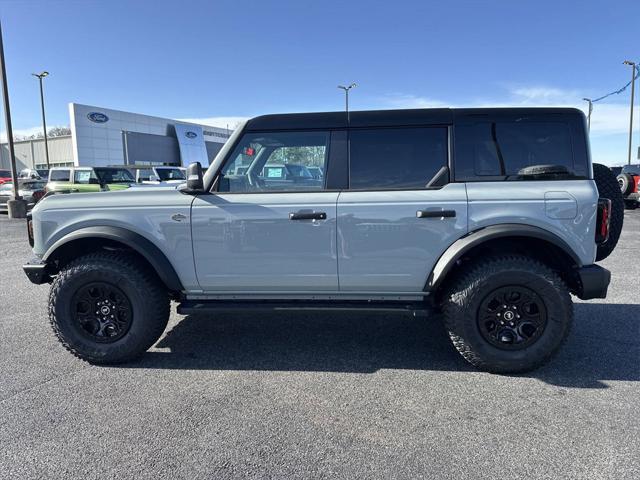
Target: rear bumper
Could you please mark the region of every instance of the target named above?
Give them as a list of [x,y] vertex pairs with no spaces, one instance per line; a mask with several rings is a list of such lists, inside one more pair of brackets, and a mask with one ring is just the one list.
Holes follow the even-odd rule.
[[608,288],[611,276],[610,271],[596,264],[582,267],[577,270],[577,273],[580,281],[581,289],[577,292],[577,296],[581,299],[585,300],[597,298],[606,298]]
[[52,277],[47,270],[48,264],[37,258],[34,259],[23,265],[23,269],[29,280],[33,283],[39,285],[45,283],[49,283]]

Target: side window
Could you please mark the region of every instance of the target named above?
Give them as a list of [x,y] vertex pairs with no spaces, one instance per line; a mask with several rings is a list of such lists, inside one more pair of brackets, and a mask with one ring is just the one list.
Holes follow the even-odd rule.
[[70,182],[70,170],[52,170],[50,173],[50,181]]
[[561,122],[486,122],[468,125],[460,125],[456,127],[456,152],[455,171],[457,180],[466,180],[484,176],[517,176],[522,169],[534,165],[561,165],[567,167],[570,172],[574,172],[573,154],[569,126]]
[[74,183],[83,184],[98,183],[97,178],[92,170],[76,170],[74,173]]
[[329,132],[270,132],[245,134],[224,166],[217,190],[224,192],[236,192],[317,191],[324,189],[324,179],[315,178],[309,169],[317,167],[324,171],[326,166],[328,152]]
[[447,164],[447,129],[442,127],[416,127],[414,128],[383,128],[355,130],[350,130],[350,189],[423,189],[440,169]]
[[138,178],[137,182],[147,181],[151,180],[150,179],[151,175],[153,175],[153,170],[151,169],[139,169],[137,174]]

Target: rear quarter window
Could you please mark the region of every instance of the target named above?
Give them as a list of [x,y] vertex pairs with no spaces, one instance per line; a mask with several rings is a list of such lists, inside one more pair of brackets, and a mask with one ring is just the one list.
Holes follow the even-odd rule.
[[571,130],[568,124],[560,121],[546,122],[490,121],[457,125],[455,129],[455,180],[481,180],[504,179],[513,180],[518,179],[519,172],[524,168],[536,165],[560,165],[566,167],[572,176],[580,177],[584,174],[576,168]]
[[70,181],[70,170],[53,170],[50,172],[50,176],[49,180],[53,182],[53,181],[66,182]]

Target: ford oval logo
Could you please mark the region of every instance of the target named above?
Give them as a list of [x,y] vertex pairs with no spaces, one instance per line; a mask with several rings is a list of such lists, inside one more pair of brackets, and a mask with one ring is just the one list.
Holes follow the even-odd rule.
[[109,119],[107,115],[103,113],[99,112],[92,112],[87,115],[87,116],[89,120],[95,123],[104,123],[108,121]]
[[188,138],[192,139],[197,137],[197,134],[195,132],[191,131],[187,131],[186,133],[185,131],[185,136]]

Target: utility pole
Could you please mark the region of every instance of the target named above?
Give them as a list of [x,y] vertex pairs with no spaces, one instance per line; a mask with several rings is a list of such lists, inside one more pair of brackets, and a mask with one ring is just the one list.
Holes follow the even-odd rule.
[[349,124],[350,117],[349,114],[349,92],[352,88],[357,87],[357,83],[353,83],[347,86],[338,85],[337,89],[338,88],[344,90],[345,94],[345,109],[347,116],[347,124]]
[[[48,145],[47,131],[46,124],[45,107],[43,89],[43,79],[49,75],[49,72],[45,71],[38,74],[31,74],[39,79],[40,93],[41,101],[42,119],[44,135],[45,154],[47,169],[50,169]],[[35,169],[35,163],[34,166]]]
[[584,101],[588,102],[588,114],[587,118],[588,122],[588,132],[590,132],[591,115],[593,110],[593,103],[591,99],[587,98],[583,98]]
[[7,80],[1,24],[0,25],[0,72],[2,88],[2,94],[4,107],[9,155],[13,185],[13,199],[7,202],[8,214],[9,218],[26,218],[26,202],[20,197],[19,193],[18,176],[16,166],[11,118]]
[[636,71],[636,63],[628,60],[624,60],[623,64],[632,66],[631,94],[630,105],[630,125],[629,129],[628,152],[628,164],[631,164],[632,143],[633,121],[634,96]]

